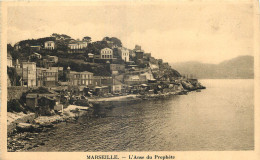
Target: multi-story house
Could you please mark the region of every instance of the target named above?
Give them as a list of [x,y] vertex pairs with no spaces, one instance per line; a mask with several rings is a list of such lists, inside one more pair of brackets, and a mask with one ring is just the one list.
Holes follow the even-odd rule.
[[123,47],[119,48],[119,55],[121,56],[122,60],[126,61],[124,62],[129,62],[129,50]]
[[22,72],[22,86],[32,87],[36,86],[36,63],[34,62],[23,62],[21,66]]
[[113,59],[113,50],[109,48],[103,48],[105,49],[101,49],[100,54],[100,58],[103,59]]
[[96,86],[102,87],[103,86],[108,86],[113,84],[113,80],[112,77],[108,76],[93,76],[93,85]]
[[72,71],[68,71],[68,75],[69,85],[74,86],[88,86],[93,85],[93,73],[87,71],[81,72]]
[[71,53],[82,52],[84,48],[85,49],[87,47],[88,43],[84,41],[74,41],[72,42],[68,45],[69,49],[69,53]]
[[46,41],[44,44],[44,48],[50,50],[56,49],[55,48],[55,42],[53,41]]
[[44,86],[48,87],[55,86],[59,83],[58,82],[59,68],[62,68],[60,67],[52,67],[48,68],[37,68],[37,86]]

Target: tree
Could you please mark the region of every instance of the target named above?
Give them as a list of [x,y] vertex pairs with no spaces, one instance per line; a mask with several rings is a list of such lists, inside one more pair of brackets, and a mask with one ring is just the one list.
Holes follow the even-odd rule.
[[104,37],[102,41],[109,41],[113,43],[113,45],[115,45],[119,47],[122,47],[122,43],[121,40],[115,37],[110,37],[112,38],[108,37]]
[[83,37],[82,41],[86,41],[87,43],[91,43],[92,39],[90,38],[92,37],[86,36],[84,37]]
[[23,109],[21,105],[18,101],[19,100],[13,99],[11,101],[10,99],[7,103],[7,112],[19,112],[23,111]]
[[68,43],[67,42],[63,40],[58,40],[60,41],[56,41],[57,50],[63,51],[67,51],[69,48],[68,47]]
[[114,44],[115,45],[119,47],[122,47],[122,43],[121,40],[115,37],[112,37],[111,40]]
[[50,36],[53,37],[55,37],[56,40],[61,39],[71,39],[71,37],[65,34],[60,34],[54,33]]
[[20,85],[20,81],[19,81],[21,78],[17,73],[15,69],[16,68],[8,67],[7,68],[7,73],[10,80],[12,86],[19,86]]
[[8,43],[7,46],[7,52],[11,52],[9,53],[13,52],[14,49],[10,43]]

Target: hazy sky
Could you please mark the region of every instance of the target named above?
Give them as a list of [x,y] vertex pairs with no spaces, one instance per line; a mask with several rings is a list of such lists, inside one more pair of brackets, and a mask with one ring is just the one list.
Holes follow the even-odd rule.
[[8,42],[13,44],[21,40],[49,36],[53,33],[66,34],[76,39],[85,36],[91,36],[93,41],[100,40],[106,36],[112,36],[117,37],[122,40],[123,45],[131,49],[137,44],[141,45],[146,52],[151,52],[154,57],[163,59],[169,62],[194,61],[199,61],[207,63],[217,63],[241,55],[253,55],[253,5],[248,3],[233,4],[217,3],[174,3],[170,4],[164,3],[153,4],[128,2],[126,3],[103,5],[86,4],[78,6],[30,6],[8,7]]

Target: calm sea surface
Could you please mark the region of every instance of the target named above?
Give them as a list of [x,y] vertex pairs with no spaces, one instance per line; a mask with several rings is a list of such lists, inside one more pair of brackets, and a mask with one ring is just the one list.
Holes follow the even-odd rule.
[[39,139],[48,137],[49,141],[45,142],[45,145],[36,148],[31,151],[174,151],[178,150],[182,151],[213,150],[254,150],[254,106],[253,95],[254,87],[253,80],[201,80],[199,81],[208,88],[199,92],[191,92],[187,95],[173,96],[167,99],[161,100],[146,101],[136,104],[123,104],[107,111],[107,115],[103,118],[94,118],[88,119],[82,116],[77,123],[61,123],[54,129],[46,133],[39,133]]

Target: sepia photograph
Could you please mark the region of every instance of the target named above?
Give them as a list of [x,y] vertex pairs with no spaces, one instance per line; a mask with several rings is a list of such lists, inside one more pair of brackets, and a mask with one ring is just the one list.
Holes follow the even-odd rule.
[[[79,2],[5,3],[5,10],[0,11],[4,17],[3,25],[5,29],[1,53],[2,64],[1,77],[3,82],[1,86],[2,94],[1,116],[6,136],[5,147],[6,153],[19,152],[27,153],[38,152],[55,152],[116,153],[112,155],[97,154],[94,156],[85,154],[85,159],[175,159],[173,152],[186,151],[255,151],[257,146],[255,134],[256,96],[256,82],[259,78],[255,68],[258,64],[259,52],[256,54],[259,41],[256,45],[257,33],[256,26],[259,22],[259,11],[254,0],[243,1],[223,1],[219,2],[197,1],[172,2],[168,1],[143,1]],[[123,156],[117,152],[145,152],[157,153],[162,151],[169,154],[151,156],[144,154],[140,156],[127,154]]]

